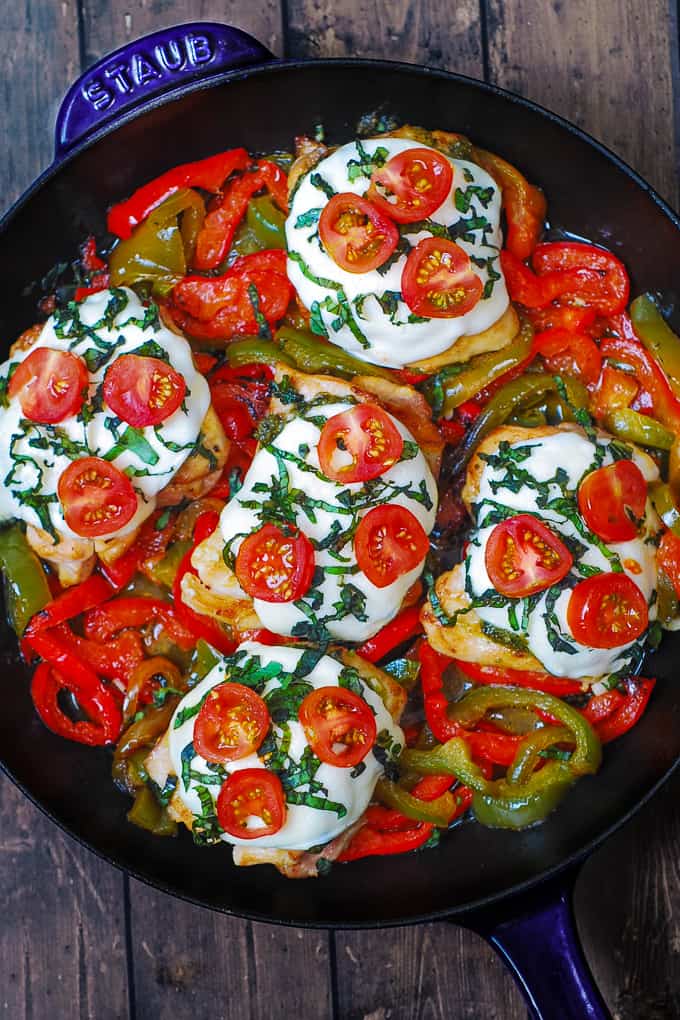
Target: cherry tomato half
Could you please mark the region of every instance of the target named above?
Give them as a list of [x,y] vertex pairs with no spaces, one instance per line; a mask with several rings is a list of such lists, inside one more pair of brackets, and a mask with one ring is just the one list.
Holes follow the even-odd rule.
[[[287,811],[282,784],[278,776],[262,768],[241,769],[231,774],[222,785],[216,804],[218,823],[227,834],[239,839],[253,839],[273,835],[281,829],[285,821]],[[262,824],[254,825],[248,823],[251,818],[258,818]]]
[[18,397],[24,416],[31,421],[47,424],[57,423],[69,416],[79,412],[83,404],[88,383],[88,372],[83,360],[69,352],[44,347],[35,349],[19,365],[9,382],[8,393],[9,398]]
[[579,509],[591,531],[607,542],[622,542],[635,538],[638,533],[638,520],[644,513],[647,496],[647,483],[639,467],[631,460],[622,460],[613,464],[597,469],[586,476],[579,486],[578,495]]
[[137,497],[129,478],[112,464],[98,457],[86,457],[72,462],[62,474],[58,482],[57,491],[67,525],[78,535],[88,538],[96,538],[116,532],[131,520],[137,509]]
[[399,460],[403,449],[403,439],[389,415],[381,408],[372,404],[359,404],[347,411],[335,415],[327,420],[322,430],[318,445],[318,453],[321,470],[330,480],[346,483],[361,482],[379,477]]
[[354,549],[359,567],[371,583],[380,588],[386,587],[418,566],[425,558],[429,549],[428,537],[417,518],[408,509],[395,504],[373,507],[360,521],[354,539]]
[[567,621],[574,638],[582,644],[596,648],[612,648],[629,643],[641,636],[648,624],[648,607],[642,592],[628,576],[622,573],[603,573],[583,580],[572,591],[567,610]]
[[489,537],[485,552],[486,569],[492,584],[501,594],[514,598],[524,597],[547,588],[561,580],[569,571],[573,563],[573,557],[568,549],[553,531],[536,518],[528,514],[519,514],[495,526]]
[[314,549],[308,537],[292,528],[289,535],[274,524],[265,524],[262,528],[250,535],[242,542],[236,558],[235,569],[239,583],[244,591],[252,597],[274,603],[290,602],[301,598],[309,589],[315,569]]
[[342,193],[332,197],[321,213],[319,224],[319,236],[325,248],[333,260],[343,269],[352,273],[363,273],[371,271],[384,263],[394,251],[399,241],[399,233],[395,224],[370,202],[352,193]]
[[377,730],[375,718],[370,708],[362,698],[348,689],[332,686],[317,688],[307,696],[300,705],[299,718],[312,751],[323,762],[340,767],[353,767],[365,758],[375,742]]
[[402,275],[402,293],[405,302],[415,315],[433,318],[453,318],[466,314],[479,302],[483,291],[482,282],[472,269],[469,256],[460,246],[449,240],[433,237],[428,237],[420,241],[408,256]]
[[449,160],[441,154],[428,148],[411,148],[390,158],[383,167],[373,171],[367,197],[379,210],[399,223],[414,222],[429,217],[444,201],[450,193],[453,180],[453,168]]
[[186,392],[186,384],[182,376],[167,363],[158,358],[127,354],[118,358],[107,371],[103,386],[104,400],[114,413],[128,424],[138,428],[160,424],[173,414],[181,404]]
[[265,702],[254,690],[238,683],[226,682],[218,685],[210,691],[199,712],[195,724],[193,741],[195,749],[206,761],[224,763],[240,759],[256,751],[266,736],[270,723],[270,716]]

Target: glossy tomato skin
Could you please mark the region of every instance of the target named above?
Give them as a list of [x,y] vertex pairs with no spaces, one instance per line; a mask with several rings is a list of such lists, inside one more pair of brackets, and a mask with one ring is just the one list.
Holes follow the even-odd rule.
[[[285,821],[287,812],[283,788],[279,777],[263,768],[240,769],[231,774],[222,785],[216,804],[218,823],[227,834],[239,839],[253,839],[273,835],[281,829]],[[260,818],[264,824],[256,827],[248,827],[247,820],[252,816]]]
[[418,519],[407,509],[394,503],[375,507],[369,511],[361,519],[354,538],[354,549],[359,567],[371,583],[380,588],[387,587],[404,574],[416,568],[425,558],[429,549],[428,537]]
[[[372,404],[359,404],[354,407],[329,418],[322,429],[318,445],[318,453],[321,470],[328,479],[343,483],[363,482],[378,477],[400,460],[403,449],[403,438],[390,417],[382,408]],[[347,462],[348,454],[352,461]]]
[[573,589],[567,609],[567,621],[574,638],[582,644],[596,648],[613,648],[634,641],[644,633],[648,624],[648,607],[642,592],[625,573],[603,573],[583,580]]
[[355,766],[365,758],[375,743],[377,731],[374,713],[362,698],[350,690],[333,685],[314,689],[303,701],[299,710],[299,718],[312,751],[321,761],[334,766],[347,768]]
[[119,418],[136,428],[159,425],[177,410],[183,401],[186,391],[186,384],[182,376],[166,362],[154,357],[127,354],[120,357],[109,368],[104,379],[103,392],[105,402]]
[[485,551],[485,565],[492,585],[502,594],[512,598],[520,598],[543,590],[559,582],[571,569],[573,558],[569,550],[553,531],[536,518],[529,514],[519,514],[496,525],[488,539]]
[[319,220],[319,236],[330,257],[344,270],[351,273],[363,273],[371,271],[384,263],[396,249],[399,239],[399,232],[394,222],[369,201],[351,193],[342,193],[333,196],[323,210]]
[[63,509],[66,522],[73,532],[85,538],[95,538],[114,533],[126,525],[133,517],[137,509],[137,497],[129,478],[111,463],[98,457],[86,457],[72,462],[62,474],[58,483],[57,494]]
[[242,543],[236,556],[235,571],[240,585],[251,597],[274,603],[281,603],[295,601],[303,596],[311,585],[315,567],[314,549],[308,537],[291,527],[289,535],[274,524],[265,524],[262,528],[247,537]]
[[472,269],[469,255],[455,242],[435,237],[422,239],[409,254],[402,275],[402,292],[404,301],[415,315],[431,318],[453,318],[462,316],[473,309],[481,298],[483,291],[482,282]]
[[647,496],[647,483],[639,467],[631,460],[620,460],[613,464],[600,468],[586,476],[579,486],[578,495],[579,509],[589,529],[606,542],[621,542],[633,539],[638,535],[638,521],[644,514]]
[[443,154],[427,148],[412,148],[394,156],[382,167],[373,172],[367,195],[368,199],[383,213],[399,223],[408,223],[427,218],[436,211],[449,195],[453,181],[453,166]]
[[209,762],[226,763],[240,759],[253,753],[259,748],[267,733],[271,722],[268,709],[264,701],[256,692],[242,684],[227,682],[215,686],[207,696],[196,719],[193,741],[196,752]]
[[8,388],[8,397],[18,397],[24,416],[31,421],[46,424],[55,424],[80,411],[86,397],[89,375],[84,361],[70,352],[41,347],[31,351],[19,365],[11,377]]

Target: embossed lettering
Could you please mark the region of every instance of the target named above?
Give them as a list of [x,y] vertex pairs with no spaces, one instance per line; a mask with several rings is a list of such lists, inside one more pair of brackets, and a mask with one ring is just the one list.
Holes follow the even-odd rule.
[[106,89],[99,81],[95,79],[87,84],[83,90],[84,98],[98,111],[106,110],[113,104],[114,98],[110,90]]
[[189,58],[195,65],[205,64],[211,61],[215,55],[211,41],[207,36],[201,35],[189,35],[186,39],[187,50]]
[[123,63],[106,69],[105,68],[104,73],[106,77],[113,80],[119,92],[124,93],[128,93],[132,91],[133,87],[127,76],[127,69]]
[[166,43],[160,43],[156,45],[154,49],[155,55],[161,67],[171,71],[181,70],[185,63],[185,57],[180,48],[176,40],[170,40]]
[[144,85],[151,81],[161,78],[161,74],[146,57],[140,54],[134,54],[131,61],[131,70],[133,79],[137,85]]

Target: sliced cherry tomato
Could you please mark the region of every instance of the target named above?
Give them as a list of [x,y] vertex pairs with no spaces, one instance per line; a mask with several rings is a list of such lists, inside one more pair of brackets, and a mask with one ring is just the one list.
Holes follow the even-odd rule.
[[274,603],[294,601],[301,598],[309,589],[315,569],[314,549],[308,537],[291,527],[289,535],[274,524],[265,524],[262,528],[250,535],[242,542],[236,558],[235,569],[239,583],[244,591],[252,597]]
[[328,254],[345,271],[353,273],[364,273],[375,269],[383,264],[395,250],[399,240],[398,228],[383,212],[370,202],[352,193],[342,193],[333,196],[322,211],[319,222],[319,236]]
[[159,425],[177,410],[183,401],[186,391],[186,384],[182,376],[168,364],[159,358],[127,354],[116,359],[106,373],[103,386],[104,401],[119,418],[136,428]]
[[581,270],[595,271],[600,278],[580,284],[573,292],[565,292],[562,296],[563,302],[585,304],[594,309],[601,315],[613,315],[623,311],[628,303],[630,283],[624,264],[610,252],[592,245],[580,242],[550,242],[537,245],[532,256],[532,266],[539,276],[548,273]]
[[680,598],[680,538],[670,531],[666,531],[663,536],[660,543],[657,555],[657,561],[658,565],[665,573],[672,584],[678,597]]
[[318,445],[318,453],[321,470],[329,479],[344,483],[363,482],[378,477],[399,461],[403,448],[403,439],[389,415],[381,408],[372,404],[359,404],[349,410],[335,415],[327,420],[322,430]]
[[374,507],[361,519],[355,535],[354,549],[359,567],[371,583],[380,588],[386,587],[421,564],[429,549],[428,537],[418,519],[407,509],[395,504]]
[[590,530],[607,542],[622,542],[635,538],[638,533],[637,519],[641,518],[645,509],[647,494],[647,483],[639,467],[631,460],[621,460],[613,464],[597,469],[586,476],[579,486],[578,495],[579,508]]
[[455,242],[434,237],[429,237],[420,241],[408,256],[402,276],[402,290],[404,301],[415,315],[433,318],[450,318],[462,316],[471,310],[481,299],[483,288],[482,282],[472,269],[469,255]]
[[[220,826],[227,834],[239,839],[253,839],[273,835],[281,829],[285,821],[287,812],[283,788],[279,777],[263,768],[249,768],[234,772],[226,779],[221,788],[216,803],[217,815]],[[251,822],[251,818],[256,818],[262,823],[255,825]]]
[[567,621],[574,638],[582,644],[596,648],[613,648],[636,640],[646,629],[648,622],[648,607],[642,592],[628,576],[622,573],[603,573],[583,580],[572,591],[567,610]]
[[543,590],[560,581],[569,571],[573,563],[573,557],[568,549],[553,531],[536,518],[528,514],[519,514],[495,526],[489,537],[485,552],[485,564],[491,582],[500,593],[513,598],[520,598]]
[[24,416],[31,421],[47,424],[57,423],[80,410],[85,399],[88,382],[88,374],[85,361],[69,352],[43,347],[33,350],[19,365],[9,381],[8,394],[9,398],[18,397]]
[[443,203],[450,193],[453,180],[453,167],[445,156],[429,148],[412,148],[394,156],[381,168],[373,171],[367,197],[376,207],[399,223],[409,223],[427,218]]
[[193,742],[197,753],[210,762],[226,763],[240,759],[256,751],[266,736],[270,723],[270,716],[265,702],[254,690],[238,683],[226,682],[218,685],[210,691],[199,712],[195,724]]
[[602,357],[596,344],[590,336],[564,328],[556,327],[537,334],[534,338],[533,350],[544,357],[550,372],[559,374],[563,373],[579,378],[587,385],[594,385],[600,377]]
[[354,767],[365,758],[375,743],[377,731],[374,713],[362,698],[350,690],[334,686],[326,686],[313,690],[301,703],[298,715],[309,745],[316,756],[325,763],[343,768]]
[[72,462],[61,475],[57,488],[58,497],[63,509],[66,523],[75,534],[88,538],[96,538],[116,532],[131,520],[137,510],[138,502],[133,486],[127,476],[112,464],[98,457],[86,457]]

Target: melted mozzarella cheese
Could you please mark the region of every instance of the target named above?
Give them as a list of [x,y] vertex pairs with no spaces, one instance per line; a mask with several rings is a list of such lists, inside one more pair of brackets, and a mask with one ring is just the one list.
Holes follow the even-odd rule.
[[[377,153],[386,159],[412,148],[424,148],[418,143],[407,139],[381,138],[346,144],[327,157],[302,179],[293,197],[286,225],[288,275],[304,305],[311,311],[316,330],[324,332],[337,345],[368,362],[397,368],[442,353],[461,336],[480,333],[495,323],[507,309],[509,300],[498,256],[502,242],[500,227],[501,195],[492,178],[477,165],[467,161],[451,159],[454,171],[451,193],[431,216],[430,222],[452,229],[451,236],[474,260],[471,267],[485,285],[485,295],[471,311],[459,317],[422,319],[413,316],[401,297],[401,280],[407,254],[400,255],[388,268],[357,274],[342,270],[325,250],[318,236],[318,216],[329,199],[322,186],[337,193],[366,194],[371,171],[370,159],[365,173],[356,170],[367,163],[359,147],[371,158]],[[401,236],[413,246],[433,231],[412,224],[401,225]]]
[[[570,581],[574,582],[587,574],[586,566],[610,573],[613,564],[619,565],[642,592],[649,606],[649,621],[656,619],[656,546],[653,540],[659,530],[659,521],[649,499],[639,537],[627,542],[606,543],[589,533],[579,513],[575,497],[578,485],[583,476],[598,467],[614,463],[612,440],[600,433],[595,442],[581,432],[565,431],[512,444],[511,450],[526,448],[528,454],[516,465],[528,473],[542,489],[527,485],[505,487],[502,482],[509,479],[508,466],[497,463],[492,456],[482,472],[477,499],[473,508],[476,525],[465,560],[466,590],[475,600],[475,611],[484,622],[511,635],[523,633],[529,650],[551,674],[573,678],[605,676],[624,668],[636,657],[641,640],[609,649],[597,649],[583,645],[574,638],[567,621],[567,609],[571,593]],[[484,520],[499,504],[518,513],[534,513],[560,536],[581,544],[585,550],[574,556],[574,566],[563,582],[546,590],[534,599],[509,599],[501,607],[479,604],[487,593],[496,594],[485,566],[485,549],[496,522],[485,527]],[[659,477],[658,468],[647,454],[634,450],[633,459],[649,483]],[[558,509],[547,508],[544,503],[567,496],[573,512],[566,516],[564,505]]]
[[[283,636],[298,633],[295,628],[316,621],[336,640],[358,642],[368,639],[397,614],[406,593],[422,572],[422,563],[382,589],[374,585],[358,567],[352,543],[355,524],[370,508],[387,503],[404,506],[416,517],[428,536],[434,525],[437,501],[437,487],[424,457],[406,427],[390,416],[405,441],[401,459],[371,483],[337,483],[321,474],[317,449],[323,423],[334,415],[348,410],[354,405],[329,395],[326,403],[298,411],[271,443],[259,447],[240,490],[223,509],[219,525],[225,542],[225,559],[232,565],[244,537],[258,530],[274,513],[274,521],[292,519],[314,545],[317,579],[300,602],[276,603],[253,599],[254,609],[265,627]],[[328,540],[335,532],[347,534],[330,544]]]
[[[5,381],[12,369],[38,347],[68,351],[83,358],[90,367],[88,397],[79,414],[70,416],[53,426],[29,422],[24,418],[18,397],[12,398],[0,411],[0,427],[4,440],[0,447],[0,519],[16,518],[40,528],[75,537],[66,523],[56,494],[59,477],[73,460],[88,456],[104,457],[129,476],[138,497],[138,510],[129,523],[114,534],[128,534],[153,512],[156,496],[170,481],[194,447],[211,400],[206,381],[195,368],[188,343],[164,327],[157,318],[157,309],[144,307],[132,290],[124,288],[94,293],[77,306],[77,319],[69,311],[49,316],[36,343],[29,350],[19,351],[0,367],[0,380]],[[118,356],[133,353],[154,356],[168,361],[185,379],[187,387],[183,404],[158,427],[134,429],[117,419],[103,401],[100,388],[107,370]]]
[[[268,767],[256,752],[229,764],[221,772],[219,766],[209,765],[192,747],[197,713],[191,714],[186,711],[202,703],[211,689],[226,681],[239,682],[245,668],[249,671],[250,686],[253,686],[253,669],[262,671],[262,678],[253,688],[267,701],[268,696],[291,682],[291,676],[315,689],[326,686],[340,686],[340,676],[346,671],[341,663],[327,655],[322,656],[310,671],[296,671],[304,650],[291,647],[265,646],[247,641],[233,655],[217,664],[203,680],[181,700],[173,717],[169,731],[170,754],[174,772],[178,778],[176,793],[198,821],[198,829],[205,825],[205,790],[214,805],[224,778],[238,770]],[[291,800],[304,800],[306,795],[313,794],[320,806],[288,802],[285,824],[272,836],[239,839],[219,830],[221,839],[231,844],[291,850],[303,850],[329,842],[359,819],[368,805],[384,765],[371,750],[363,761],[364,769],[342,768],[312,760],[312,776],[295,784],[295,768],[309,751],[304,731],[295,715],[284,722],[272,724],[274,753],[279,760],[275,769],[291,792]],[[404,742],[403,732],[392,719],[381,698],[360,677],[361,695],[375,714],[380,744],[389,759],[397,759]],[[310,790],[310,778],[314,781],[314,789]]]

